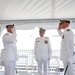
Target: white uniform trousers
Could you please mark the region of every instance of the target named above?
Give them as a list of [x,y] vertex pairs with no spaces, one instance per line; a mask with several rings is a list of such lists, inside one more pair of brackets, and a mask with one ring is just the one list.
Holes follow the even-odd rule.
[[68,67],[65,75],[75,75],[73,65],[71,62],[64,61],[63,63],[64,65],[64,73],[68,64]]
[[15,68],[16,64],[15,61],[3,61],[3,65],[5,66],[5,75],[16,75],[16,72]]
[[[41,59],[39,60],[38,61],[38,75],[47,75],[48,62],[48,60],[45,60]],[[43,74],[42,72],[43,68],[44,69],[43,73],[44,72]]]

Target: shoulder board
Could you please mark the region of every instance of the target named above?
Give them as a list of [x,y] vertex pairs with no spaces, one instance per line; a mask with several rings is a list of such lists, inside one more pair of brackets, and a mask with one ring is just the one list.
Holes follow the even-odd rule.
[[9,35],[7,33],[4,35]]
[[65,30],[68,31],[70,31],[70,29]]
[[44,37],[48,39],[50,38],[46,37]]
[[40,37],[36,38],[36,39],[40,39],[38,38]]

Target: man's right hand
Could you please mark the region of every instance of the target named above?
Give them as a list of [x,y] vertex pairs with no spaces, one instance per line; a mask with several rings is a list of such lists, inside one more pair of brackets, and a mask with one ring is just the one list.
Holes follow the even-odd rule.
[[12,32],[16,34],[16,29],[15,26],[12,30]]

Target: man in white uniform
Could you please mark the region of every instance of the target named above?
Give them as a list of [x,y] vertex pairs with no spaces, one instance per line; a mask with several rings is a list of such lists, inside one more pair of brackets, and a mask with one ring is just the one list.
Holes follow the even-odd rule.
[[37,60],[38,68],[38,75],[42,75],[42,65],[44,69],[44,75],[47,75],[48,63],[49,59],[50,61],[51,55],[51,48],[50,41],[48,37],[44,37],[45,31],[45,29],[40,28],[39,33],[40,37],[36,38],[35,41],[34,49],[35,57],[36,62]]
[[[72,61],[73,54],[74,48],[74,34],[70,27],[69,28],[70,21],[66,20],[60,20],[61,23],[59,24],[58,28],[58,32],[61,37],[62,37],[61,46],[61,53],[60,58],[63,62],[64,66],[64,75],[74,75],[74,73]],[[64,30],[62,33],[62,28]]]
[[4,50],[1,55],[3,56],[1,56],[3,63],[3,64],[5,67],[5,75],[16,75],[15,66],[16,66],[17,54],[16,40],[16,31],[14,25],[7,25],[6,28],[7,29],[7,33],[3,35],[3,39],[1,40],[3,40]]

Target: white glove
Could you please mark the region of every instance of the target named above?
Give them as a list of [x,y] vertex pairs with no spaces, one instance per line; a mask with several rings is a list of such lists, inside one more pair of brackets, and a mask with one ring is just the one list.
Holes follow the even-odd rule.
[[12,29],[12,32],[16,34],[16,30],[14,26]]
[[35,58],[36,61],[39,61],[37,60],[39,59]]

